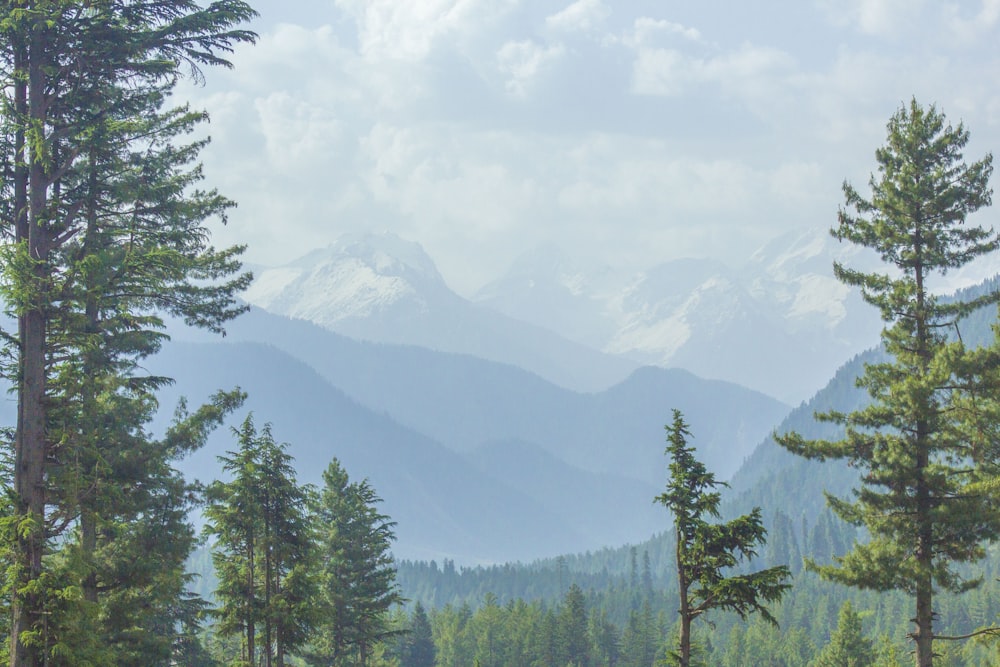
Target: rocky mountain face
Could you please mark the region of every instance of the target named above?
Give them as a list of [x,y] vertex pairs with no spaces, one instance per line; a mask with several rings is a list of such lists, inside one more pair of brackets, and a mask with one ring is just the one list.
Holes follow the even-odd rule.
[[347,236],[288,265],[262,270],[244,298],[270,312],[313,322],[328,329],[361,340],[415,345],[437,350],[468,354],[525,368],[561,386],[584,391],[601,390],[624,378],[639,365],[679,367],[704,377],[735,382],[794,404],[811,396],[846,359],[876,342],[880,326],[876,312],[832,276],[834,260],[856,266],[864,259],[827,235],[818,232],[780,237],[754,253],[741,268],[706,259],[679,259],[631,275],[574,260],[549,243],[523,255],[505,276],[483,287],[472,303],[451,291],[422,247],[391,234]]

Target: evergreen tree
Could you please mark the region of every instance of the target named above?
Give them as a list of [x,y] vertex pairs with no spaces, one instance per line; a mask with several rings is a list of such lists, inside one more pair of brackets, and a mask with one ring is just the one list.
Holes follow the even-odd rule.
[[401,667],[434,667],[436,654],[430,621],[422,604],[418,601],[415,605],[410,624],[410,629],[404,641],[401,659]]
[[785,580],[790,576],[787,566],[777,566],[749,574],[728,576],[723,573],[741,561],[756,556],[756,547],[765,544],[766,531],[763,526],[760,509],[756,508],[749,514],[724,523],[714,524],[707,522],[705,515],[718,518],[721,496],[715,488],[724,485],[694,457],[694,447],[687,445],[690,434],[680,411],[674,409],[672,424],[667,427],[668,439],[667,454],[670,458],[670,478],[665,491],[655,499],[673,513],[680,603],[679,615],[681,625],[675,658],[680,667],[691,667],[691,622],[712,608],[733,611],[744,617],[750,613],[760,613],[765,620],[776,622],[764,604],[777,601],[789,587]]
[[590,614],[590,625],[589,632],[593,649],[593,664],[599,667],[616,667],[619,662],[621,647],[621,639],[619,629],[609,620],[606,610]]
[[830,638],[829,642],[820,652],[815,660],[811,663],[811,667],[871,667],[875,662],[875,654],[872,640],[865,637],[862,631],[861,620],[849,601],[844,603],[839,613],[836,627]]
[[290,457],[284,450],[286,446],[275,443],[268,424],[258,433],[250,414],[239,429],[233,429],[240,449],[220,458],[225,472],[232,475],[230,482],[216,481],[207,488],[206,533],[216,539],[211,552],[219,582],[216,593],[220,603],[217,630],[223,637],[237,635],[242,637],[240,659],[251,665],[258,665],[282,667],[287,652],[295,652],[307,641],[311,628],[313,591],[309,574],[312,545],[307,512],[307,492],[296,485]]
[[319,495],[314,514],[317,538],[319,591],[315,607],[318,623],[306,660],[315,665],[341,664],[349,660],[352,664],[367,665],[373,650],[379,643],[398,633],[388,622],[388,609],[403,601],[395,582],[395,570],[389,549],[394,538],[394,522],[375,508],[381,500],[366,480],[353,484],[339,462],[335,458],[323,473],[324,485]]
[[871,197],[867,199],[845,182],[846,207],[841,209],[833,236],[876,251],[889,268],[885,273],[867,273],[835,264],[838,279],[860,289],[865,300],[878,308],[886,325],[882,337],[889,361],[867,365],[859,383],[871,396],[870,406],[848,413],[828,412],[816,418],[845,426],[846,436],[838,441],[808,441],[793,432],[779,438],[780,444],[795,453],[814,459],[845,459],[862,473],[854,502],[828,496],[829,505],[845,521],[864,528],[871,537],[831,565],[816,567],[823,576],[848,585],[882,591],[901,590],[913,596],[917,667],[930,667],[934,660],[934,597],[937,590],[960,592],[978,584],[977,579],[965,580],[952,565],[982,558],[984,542],[995,539],[1000,531],[1000,509],[981,484],[996,462],[994,416],[979,393],[987,379],[991,393],[996,391],[996,355],[968,351],[960,340],[951,343],[946,334],[958,330],[961,319],[982,306],[1000,301],[1000,292],[991,292],[970,301],[942,302],[931,293],[931,278],[1000,248],[1000,238],[993,231],[964,224],[967,215],[990,203],[991,155],[969,165],[962,160],[969,133],[962,126],[952,127],[935,107],[924,108],[914,100],[897,111],[889,121],[887,144],[875,152],[880,175],[870,178]]
[[577,667],[590,667],[590,644],[588,632],[588,618],[583,590],[576,584],[572,584],[564,597],[563,602],[557,616],[557,640],[559,660],[559,664],[571,664]]
[[[182,65],[227,64],[218,54],[254,36],[233,27],[254,14],[243,1],[223,0],[204,10],[189,0],[78,2],[5,2],[0,19],[0,77],[4,78],[0,165],[4,170],[0,194],[0,231],[5,237],[2,286],[7,307],[18,323],[5,376],[18,382],[18,419],[14,443],[13,512],[5,523],[5,540],[12,558],[7,587],[12,600],[11,665],[52,664],[55,654],[86,660],[52,614],[70,590],[83,590],[83,600],[72,621],[89,623],[98,600],[98,550],[113,525],[151,519],[141,504],[127,508],[128,494],[114,492],[149,482],[140,463],[145,454],[133,453],[131,466],[121,459],[129,444],[142,440],[153,389],[163,380],[137,377],[136,363],[158,347],[162,325],[153,314],[157,308],[178,314],[192,323],[216,329],[239,310],[232,297],[245,280],[206,284],[236,272],[238,250],[215,252],[208,247],[203,221],[231,205],[214,194],[186,192],[189,184],[201,178],[197,170],[183,171],[198,151],[175,145],[177,123],[157,111]],[[106,633],[91,625],[92,632],[75,632],[76,639],[95,646]],[[80,529],[74,553],[57,553],[72,528]],[[139,177],[142,161],[128,163],[124,156],[148,152],[150,171]],[[177,452],[151,454],[158,460]]]

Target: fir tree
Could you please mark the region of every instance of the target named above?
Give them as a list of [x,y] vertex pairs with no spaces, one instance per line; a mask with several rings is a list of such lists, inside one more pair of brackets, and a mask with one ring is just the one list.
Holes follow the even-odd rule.
[[870,177],[870,199],[844,183],[846,207],[841,209],[833,236],[876,251],[887,266],[885,273],[866,273],[837,264],[834,269],[841,282],[861,288],[863,299],[878,308],[886,324],[882,337],[889,361],[867,365],[859,383],[871,395],[869,406],[850,413],[832,412],[816,415],[821,420],[843,425],[847,435],[839,441],[808,441],[793,432],[777,439],[788,450],[813,459],[845,459],[862,473],[854,501],[827,496],[830,506],[843,520],[866,529],[871,540],[857,544],[831,566],[814,566],[824,577],[852,586],[882,591],[901,590],[913,596],[917,667],[931,667],[934,660],[934,598],[937,590],[961,592],[977,585],[978,579],[965,580],[952,565],[982,558],[984,542],[995,539],[1000,531],[1000,508],[983,486],[984,476],[996,470],[994,419],[980,391],[996,392],[996,369],[996,353],[969,352],[961,342],[947,338],[973,310],[1000,300],[1000,292],[990,292],[974,300],[944,302],[932,294],[932,278],[1000,247],[1000,238],[993,231],[964,224],[967,215],[992,202],[988,181],[993,168],[991,155],[969,165],[962,160],[969,133],[962,126],[952,127],[935,107],[924,108],[914,100],[897,111],[889,121],[887,144],[875,152],[880,175]]
[[314,513],[317,537],[319,593],[315,603],[317,628],[306,659],[312,664],[328,664],[349,659],[366,666],[376,645],[399,632],[388,623],[388,609],[404,600],[395,583],[395,570],[389,549],[394,538],[394,521],[379,512],[376,506],[381,500],[367,481],[350,482],[348,474],[335,458],[323,473],[324,485],[320,492]]
[[670,478],[665,491],[655,499],[673,513],[680,603],[679,615],[681,624],[676,652],[672,655],[680,667],[691,667],[691,622],[713,608],[733,611],[744,617],[751,613],[759,613],[766,620],[776,623],[765,604],[777,601],[789,587],[785,580],[790,576],[787,566],[778,566],[749,574],[728,576],[723,573],[741,561],[757,555],[756,549],[765,543],[766,531],[763,526],[760,509],[756,508],[749,514],[724,523],[709,523],[705,516],[719,518],[720,495],[716,488],[724,485],[694,456],[694,448],[688,445],[690,433],[680,411],[674,409],[672,424],[667,427],[668,439],[667,454],[670,458]]
[[[8,311],[18,322],[17,334],[11,338],[14,361],[3,372],[18,381],[18,419],[14,443],[13,511],[6,523],[6,542],[12,558],[8,589],[12,599],[11,666],[50,664],[56,651],[64,658],[77,652],[68,636],[59,636],[52,612],[69,590],[83,590],[82,621],[98,603],[95,561],[101,532],[118,522],[149,517],[141,507],[107,509],[122,500],[98,494],[144,483],[141,468],[122,465],[127,444],[141,439],[152,391],[159,381],[134,375],[136,361],[156,350],[160,337],[154,311],[158,308],[181,315],[191,323],[215,328],[238,311],[231,298],[242,281],[224,281],[204,289],[199,281],[219,279],[237,270],[236,251],[211,252],[202,222],[230,205],[218,196],[184,192],[200,176],[198,170],[183,171],[198,150],[161,149],[176,142],[175,124],[159,114],[159,106],[183,65],[228,64],[219,54],[254,36],[233,26],[253,16],[253,11],[239,0],[223,0],[204,10],[191,1],[109,2],[13,2],[4,4],[0,34],[0,75],[4,80],[0,163],[3,167],[0,226],[5,237],[2,286]],[[138,179],[140,162],[129,164],[123,157],[156,145],[150,161],[153,171]],[[76,553],[57,553],[67,530],[80,527]],[[95,643],[103,632],[95,633],[75,633],[84,643]],[[138,477],[109,479],[108,475],[138,471]],[[116,428],[90,428],[116,420],[124,424]]]
[[865,637],[862,630],[860,617],[849,602],[844,603],[839,613],[836,627],[830,638],[829,642],[820,652],[816,658],[811,664],[812,667],[871,667],[875,662],[875,654],[872,640]]
[[296,484],[290,456],[285,451],[285,445],[275,443],[268,424],[258,433],[250,414],[235,432],[240,449],[220,458],[232,480],[215,482],[207,488],[206,533],[216,539],[211,555],[219,581],[217,593],[220,603],[217,631],[223,636],[241,635],[241,659],[252,665],[258,664],[258,658],[265,667],[282,667],[286,653],[297,651],[310,636],[314,594],[310,574],[312,545],[307,512],[307,491]]
[[436,653],[430,621],[422,604],[418,601],[415,605],[411,619],[410,628],[403,644],[401,659],[401,667],[434,667],[435,663]]

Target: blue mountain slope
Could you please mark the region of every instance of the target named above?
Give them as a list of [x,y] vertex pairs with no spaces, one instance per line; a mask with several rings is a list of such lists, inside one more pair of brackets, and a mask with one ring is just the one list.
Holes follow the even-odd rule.
[[[152,372],[172,375],[177,381],[173,389],[163,393],[161,405],[170,410],[181,393],[194,402],[204,399],[218,388],[242,387],[251,397],[232,422],[238,422],[252,410],[258,423],[273,422],[275,438],[288,443],[302,482],[319,483],[321,472],[333,457],[339,458],[354,479],[367,477],[385,501],[382,509],[397,522],[397,554],[409,558],[452,558],[465,562],[534,558],[546,553],[556,553],[570,545],[588,549],[588,542],[563,521],[517,491],[489,477],[455,453],[428,438],[398,425],[386,416],[368,410],[335,389],[309,368],[273,347],[260,344],[171,344],[148,365]],[[212,435],[208,446],[183,462],[182,468],[190,475],[206,481],[222,474],[217,456],[236,446],[227,428]]]
[[698,437],[699,450],[706,463],[726,479],[788,410],[787,406],[762,394],[726,382],[702,380],[684,371],[649,367],[640,369],[623,382],[603,392],[585,395],[558,387],[525,370],[464,355],[448,354],[410,346],[377,344],[355,341],[300,320],[293,320],[255,309],[229,326],[228,340],[267,341],[315,369],[332,384],[373,410],[379,411],[457,451],[468,452],[490,442],[517,440],[533,443],[558,458],[586,471],[619,474],[659,486],[663,479],[663,426],[670,418],[670,408],[682,408]]

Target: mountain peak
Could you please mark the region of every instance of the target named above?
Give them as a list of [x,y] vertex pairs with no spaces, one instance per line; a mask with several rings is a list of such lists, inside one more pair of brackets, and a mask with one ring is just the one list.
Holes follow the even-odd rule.
[[289,266],[310,270],[319,265],[351,259],[361,263],[380,275],[398,275],[413,274],[435,282],[444,283],[434,263],[419,243],[403,239],[396,234],[388,231],[380,232],[350,233],[342,235],[333,243],[324,248],[319,248],[292,262]]
[[329,327],[339,320],[364,318],[383,311],[406,299],[414,301],[413,307],[422,308],[423,298],[429,292],[447,291],[447,287],[432,260],[418,243],[405,240],[390,232],[343,235],[326,248],[319,248],[284,266],[262,270],[243,296],[248,302],[262,308],[294,317],[312,320]]

